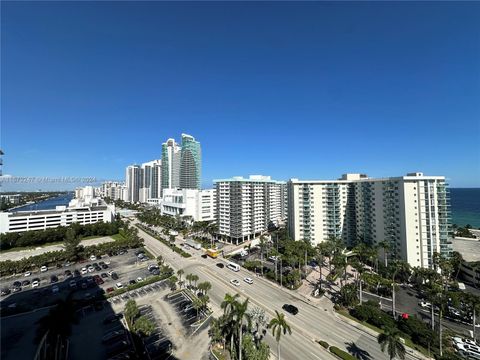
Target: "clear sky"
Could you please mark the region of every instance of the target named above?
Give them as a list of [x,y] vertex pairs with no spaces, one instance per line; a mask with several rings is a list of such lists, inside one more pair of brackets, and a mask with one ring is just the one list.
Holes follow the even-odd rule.
[[271,175],[274,179],[331,179],[347,172],[361,172],[373,176],[397,176],[414,171],[447,176],[454,187],[480,187],[480,2],[336,2],[217,2],[207,3],[169,2],[1,2],[1,147],[5,151],[3,173],[19,176],[92,176],[102,179],[123,179],[125,166],[160,158],[161,143],[171,136],[179,140],[181,132],[192,134],[203,144],[203,186],[211,186],[212,179],[251,174]]

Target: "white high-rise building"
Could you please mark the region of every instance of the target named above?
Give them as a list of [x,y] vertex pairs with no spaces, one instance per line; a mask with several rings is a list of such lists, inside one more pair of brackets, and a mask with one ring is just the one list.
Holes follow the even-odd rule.
[[155,160],[148,162],[141,164],[142,174],[141,172],[142,180],[142,186],[139,191],[139,202],[146,203],[148,199],[153,198],[158,198],[160,189],[161,164],[161,160]]
[[374,179],[358,174],[346,174],[340,180],[324,181],[302,181],[292,178],[288,184],[288,225],[290,236],[295,240],[307,240],[316,244],[333,237],[342,238],[346,244],[351,245],[358,241],[375,244],[385,241],[389,244],[389,257],[407,261],[411,266],[430,267],[432,263],[433,253],[437,252],[449,256],[451,251],[449,236],[450,225],[448,192],[444,176],[425,176],[421,173],[411,173],[406,176]]
[[284,220],[285,212],[285,208],[284,189],[285,183],[272,180],[269,176],[252,175],[247,179],[240,177],[235,177],[231,179],[219,180],[215,180],[216,187],[217,209],[217,221],[220,235],[237,244],[247,240],[252,239],[268,229],[269,223],[278,224]]
[[139,192],[142,185],[142,168],[138,165],[131,165],[126,168],[126,186],[127,192],[125,201],[135,203],[139,201]]
[[179,145],[174,141],[176,140],[170,138],[166,142],[162,144],[162,156],[161,179],[161,192],[164,189],[175,189],[180,187],[180,175],[181,153],[181,149]]
[[162,200],[160,203],[160,207],[162,215],[179,216],[183,217],[190,216],[195,221],[211,221],[215,220],[216,212],[216,204],[215,189],[202,190],[192,189],[164,189]]

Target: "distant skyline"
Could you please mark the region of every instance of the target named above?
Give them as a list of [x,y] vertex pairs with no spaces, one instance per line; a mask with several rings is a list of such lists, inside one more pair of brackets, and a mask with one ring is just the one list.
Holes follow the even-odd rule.
[[[89,177],[124,180],[125,166],[160,158],[162,142],[173,136],[179,142],[181,133],[192,134],[202,145],[202,186],[211,188],[213,179],[262,174],[279,180],[298,179],[335,179],[347,172],[365,173],[372,177],[400,176],[418,170],[428,175],[445,175],[452,187],[480,187],[480,2],[7,2],[1,2],[1,149],[5,151],[3,173],[17,176],[62,177]],[[26,190],[48,187],[31,184]],[[9,190],[12,184],[5,184],[2,189]]]

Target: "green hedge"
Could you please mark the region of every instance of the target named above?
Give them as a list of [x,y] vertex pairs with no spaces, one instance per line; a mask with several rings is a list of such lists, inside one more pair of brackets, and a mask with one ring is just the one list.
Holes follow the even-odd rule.
[[325,341],[321,340],[316,341],[323,347],[326,349],[330,348],[329,347],[329,344]]
[[128,286],[121,289],[118,289],[108,294],[107,295],[108,298],[115,296],[120,295],[126,292],[137,289],[156,282],[167,279],[172,276],[171,272],[165,274],[152,276],[142,281]]
[[355,357],[348,353],[334,346],[331,346],[329,349],[331,353],[335,354],[335,355],[344,360],[357,360]]
[[160,241],[177,253],[181,255],[182,257],[187,258],[191,257],[191,254],[188,253],[174,244],[171,243],[160,236],[156,234],[151,230],[145,226],[141,224],[136,224],[137,228],[138,227],[147,233],[151,236]]

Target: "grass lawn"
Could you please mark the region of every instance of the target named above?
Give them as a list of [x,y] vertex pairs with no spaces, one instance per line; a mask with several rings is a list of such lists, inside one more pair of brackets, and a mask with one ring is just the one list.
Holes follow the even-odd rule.
[[115,240],[125,240],[124,236],[119,233],[115,234],[110,236],[110,237]]
[[[347,318],[352,320],[365,326],[377,332],[377,333],[381,333],[385,332],[381,329],[377,327],[366,322],[361,321],[350,315],[347,310],[342,309],[340,310],[336,310],[336,312]],[[428,350],[421,346],[413,343],[411,339],[406,335],[404,335],[403,338],[405,341],[405,345],[420,352],[424,355],[427,356],[431,356],[431,354],[429,354]]]

